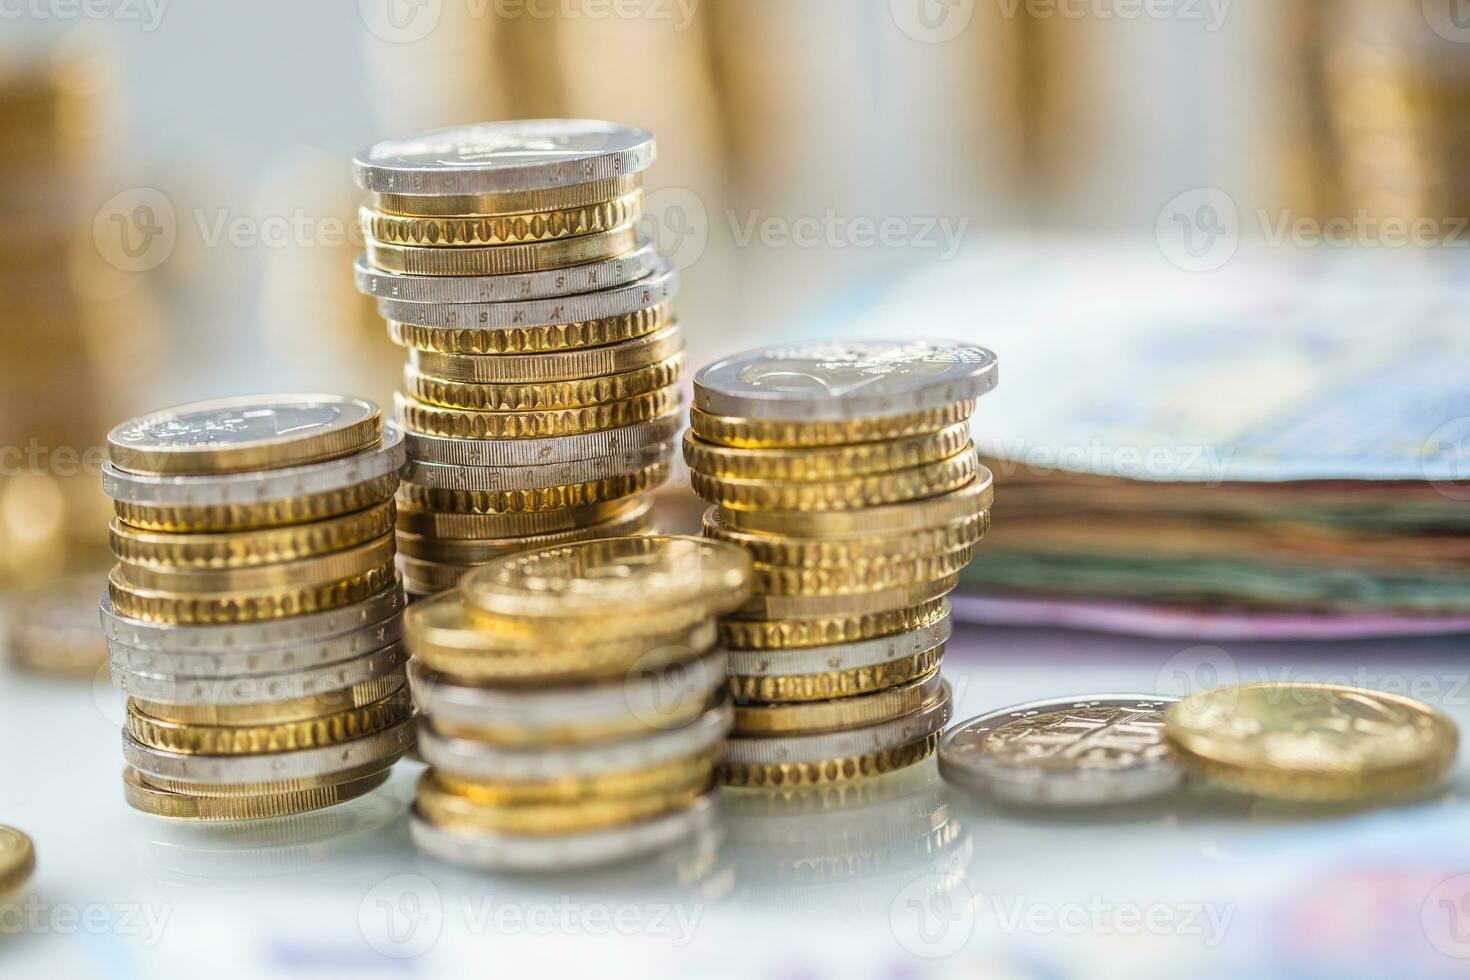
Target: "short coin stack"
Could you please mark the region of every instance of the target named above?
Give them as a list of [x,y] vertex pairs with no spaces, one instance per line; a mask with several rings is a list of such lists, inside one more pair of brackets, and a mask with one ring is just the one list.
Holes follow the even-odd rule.
[[355,159],[356,182],[373,196],[360,213],[368,250],[357,267],[359,289],[375,297],[393,340],[411,351],[395,410],[407,434],[409,466],[399,493],[399,561],[409,593],[422,596],[452,588],[474,567],[516,551],[647,530],[650,492],[667,479],[677,437],[682,341],[670,307],[678,286],[677,272],[638,237],[643,173],[655,157],[653,138],[638,128],[587,120],[530,120],[469,126],[376,144]]
[[405,636],[413,654],[409,680],[422,718],[418,745],[429,768],[420,781],[412,833],[421,848],[449,861],[505,870],[549,870],[613,862],[659,850],[711,829],[715,814],[714,781],[732,719],[715,617],[740,606],[750,595],[751,561],[739,548],[698,538],[645,535],[593,540],[498,559],[467,576],[458,590],[416,603],[405,613]]
[[304,812],[360,796],[386,781],[390,765],[413,744],[413,731],[400,634],[404,595],[394,568],[394,495],[404,458],[402,432],[381,424],[378,407],[362,400],[322,395],[273,395],[195,403],[128,421],[111,431],[103,483],[117,510],[110,537],[117,559],[101,609],[114,683],[129,696],[123,740],[125,793],[132,806],[155,815],[203,820],[241,820]]
[[710,365],[695,378],[695,405],[684,447],[696,493],[715,505],[705,515],[705,535],[743,546],[755,560],[755,596],[723,622],[737,715],[722,774],[727,785],[790,786],[824,783],[901,768],[930,756],[950,714],[950,692],[938,665],[951,630],[947,596],[989,524],[991,474],[978,463],[967,425],[977,397],[996,384],[995,355],[979,347],[949,341],[808,342],[750,352]]

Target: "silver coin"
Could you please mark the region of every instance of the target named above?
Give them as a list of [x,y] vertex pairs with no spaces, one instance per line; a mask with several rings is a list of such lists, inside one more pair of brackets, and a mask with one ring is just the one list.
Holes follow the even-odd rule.
[[573,463],[632,452],[672,442],[684,424],[682,412],[677,409],[669,414],[630,426],[583,434],[538,439],[484,440],[445,438],[409,432],[406,437],[409,458],[416,461],[457,466],[512,467]]
[[609,478],[634,474],[675,456],[675,444],[671,442],[612,455],[563,463],[514,466],[460,466],[411,460],[405,471],[403,483],[430,490],[469,491],[503,491],[540,489],[588,483]]
[[714,830],[718,817],[717,793],[712,792],[697,799],[689,808],[639,823],[585,833],[553,836],[512,835],[488,831],[460,832],[436,826],[415,813],[410,822],[410,834],[416,845],[426,852],[445,861],[490,870],[514,872],[571,870],[625,861],[663,851],[691,837]]
[[164,452],[285,443],[321,436],[355,426],[378,416],[379,409],[367,400],[327,395],[269,395],[221,399],[188,404],[138,417],[116,426],[108,435],[108,445],[132,449]]
[[640,235],[638,247],[634,251],[607,260],[548,271],[490,276],[433,276],[398,274],[375,269],[362,254],[355,261],[355,281],[359,291],[382,300],[421,304],[474,304],[516,302],[571,296],[611,288],[638,281],[650,274],[661,260],[651,240]]
[[1085,806],[1139,800],[1171,792],[1181,784],[1184,775],[1164,742],[1164,712],[1177,698],[1156,695],[1106,694],[1093,696],[1045,700],[1014,706],[969,720],[946,733],[940,745],[939,770],[946,780],[1008,803],[1051,806]]
[[193,755],[163,751],[142,745],[125,732],[122,737],[124,758],[127,764],[147,775],[186,782],[217,785],[226,784],[271,782],[324,776],[394,759],[413,747],[415,732],[414,719],[407,718],[387,728],[347,742],[313,748],[254,755],[225,756]]
[[352,164],[357,185],[369,192],[432,195],[490,194],[555,188],[615,178],[644,171],[654,162],[656,151],[653,136],[640,128],[599,120],[543,119],[493,122],[437,130],[410,137],[383,141],[359,153]]
[[481,741],[440,735],[427,724],[421,726],[418,748],[425,762],[452,775],[469,780],[492,781],[533,781],[598,777],[610,773],[641,769],[692,756],[719,745],[733,726],[733,709],[727,704],[708,711],[691,724],[620,741],[568,746],[502,747]]
[[704,704],[726,681],[726,658],[723,650],[690,660],[686,649],[684,658],[676,658],[673,651],[655,651],[646,656],[647,670],[636,664],[621,683],[541,689],[526,691],[464,685],[428,669],[416,661],[409,665],[408,674],[414,702],[431,723],[468,727],[492,725],[498,728],[531,731],[575,725],[595,725],[632,719],[642,722],[651,730],[669,728],[676,717],[689,717],[684,709],[693,704]]
[[378,312],[384,319],[421,326],[445,329],[514,329],[534,325],[575,323],[621,316],[670,302],[676,297],[680,282],[677,270],[669,260],[660,259],[652,273],[635,282],[559,298],[522,301],[457,304],[432,304],[405,302],[394,299],[378,299]]
[[109,639],[107,645],[110,663],[126,672],[180,679],[215,680],[222,678],[284,673],[328,667],[365,656],[397,643],[402,635],[401,617],[396,611],[388,618],[360,629],[314,642],[285,644],[272,647],[223,651],[197,649],[182,653],[132,646]]
[[776,650],[733,650],[729,652],[729,670],[731,675],[761,677],[821,674],[882,665],[926,652],[946,643],[952,634],[952,614],[947,610],[943,617],[931,624],[906,632],[854,643]]
[[339,459],[268,471],[222,475],[157,476],[130,473],[106,461],[102,468],[104,492],[114,500],[146,506],[222,506],[250,504],[342,490],[401,470],[407,458],[404,432],[399,426],[390,423],[383,426],[381,443],[377,446]]
[[758,349],[718,361],[702,369],[694,379],[695,406],[710,414],[742,418],[802,421],[823,420],[835,421],[906,414],[944,406],[976,398],[994,387],[998,379],[996,355],[976,345],[936,339],[846,340],[804,342]]
[[128,696],[166,704],[209,706],[252,705],[281,702],[331,693],[401,671],[409,656],[407,647],[399,642],[350,660],[315,668],[261,675],[185,678],[162,674],[145,673],[111,664],[111,677],[114,685]]
[[112,609],[110,597],[104,593],[100,605],[102,631],[107,642],[134,649],[154,651],[184,657],[215,654],[228,655],[252,651],[268,651],[282,647],[304,646],[369,628],[401,612],[406,604],[402,589],[397,583],[360,602],[329,611],[252,623],[212,625],[181,625],[147,622],[118,615]]
[[875,725],[818,735],[741,737],[731,737],[726,744],[726,762],[743,765],[771,765],[789,763],[815,763],[895,750],[941,732],[950,719],[952,696],[948,683],[944,682],[937,697],[926,706],[901,718]]

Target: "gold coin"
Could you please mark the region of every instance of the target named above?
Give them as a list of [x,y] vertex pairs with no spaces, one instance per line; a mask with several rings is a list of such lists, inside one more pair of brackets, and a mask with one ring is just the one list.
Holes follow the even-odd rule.
[[550,781],[506,782],[483,782],[467,780],[438,771],[435,777],[439,789],[480,806],[496,807],[538,805],[576,805],[584,802],[629,799],[651,794],[664,793],[692,785],[710,785],[715,767],[723,757],[723,745],[712,750],[642,769],[605,772],[594,776],[574,777]]
[[465,831],[488,831],[529,836],[540,836],[581,833],[653,819],[664,814],[688,808],[711,788],[713,781],[709,778],[626,798],[580,800],[572,803],[531,803],[512,806],[486,806],[446,790],[438,780],[436,772],[431,769],[420,777],[415,806],[424,818],[441,827]]
[[122,578],[131,588],[186,596],[191,595],[297,589],[356,578],[392,562],[395,552],[394,535],[389,531],[372,540],[341,551],[290,561],[244,567],[194,569],[120,562],[119,568]]
[[711,507],[704,515],[703,529],[706,536],[736,544],[749,552],[757,564],[790,568],[843,570],[851,566],[876,567],[889,564],[915,562],[965,548],[973,548],[989,529],[990,511],[986,510],[932,528],[882,534],[859,534],[801,537],[731,530],[720,519],[718,508]]
[[266,782],[226,784],[187,782],[134,770],[138,780],[149,788],[194,797],[259,797],[306,791],[360,779],[386,772],[400,756],[395,756],[386,760],[378,760],[354,768],[321,775]]
[[671,304],[663,303],[620,315],[566,323],[529,325],[506,328],[448,327],[421,325],[394,320],[386,321],[390,339],[397,344],[417,351],[466,356],[511,356],[557,352],[569,352],[634,340],[659,332],[675,324]]
[[414,275],[473,276],[515,274],[547,271],[611,259],[638,248],[636,221],[628,221],[621,225],[599,233],[551,241],[481,247],[452,248],[404,246],[380,241],[370,237],[366,241],[366,255],[371,265],[385,272]]
[[253,796],[215,796],[193,795],[168,791],[149,785],[136,770],[129,767],[124,772],[125,799],[133,808],[155,816],[202,821],[234,821],[272,818],[309,812],[357,798],[382,785],[388,778],[391,770],[386,768],[367,776],[308,789]]
[[854,511],[874,506],[889,505],[937,496],[966,486],[974,480],[979,468],[978,456],[972,447],[955,456],[909,469],[832,481],[791,481],[718,478],[691,471],[691,485],[697,495],[725,510],[752,511]]
[[896,771],[923,761],[936,752],[941,733],[935,733],[909,744],[895,749],[812,763],[747,764],[725,762],[720,768],[719,783],[731,787],[772,788],[816,786],[876,776]]
[[683,351],[683,341],[676,323],[671,323],[651,334],[599,347],[529,354],[500,353],[494,354],[456,354],[414,349],[409,352],[409,363],[424,375],[467,384],[538,385],[561,381],[572,381],[626,373],[670,359]]
[[646,499],[635,497],[559,511],[489,514],[470,514],[450,513],[400,506],[398,514],[399,531],[455,542],[498,541],[508,544],[520,538],[579,530],[627,516],[631,512],[647,505]]
[[835,698],[845,698],[885,690],[914,680],[937,669],[942,659],[945,644],[939,644],[933,648],[914,655],[875,665],[814,674],[781,674],[779,662],[772,665],[774,673],[759,675],[730,675],[729,688],[737,703],[768,703],[822,701]]
[[992,477],[989,470],[981,465],[975,479],[965,486],[941,495],[922,500],[844,511],[804,512],[756,511],[721,508],[717,513],[719,526],[731,531],[809,538],[828,535],[863,537],[901,532],[930,530],[971,518],[991,508],[993,500]]
[[148,474],[212,474],[274,469],[329,460],[366,450],[379,440],[381,419],[378,408],[369,401],[329,395],[259,395],[192,403],[142,416],[120,424],[108,434],[109,457],[114,465],[126,471]]
[[515,642],[533,643],[552,635],[563,642],[573,634],[593,636],[601,640],[674,632],[735,608],[749,596],[752,568],[748,555],[734,546],[697,537],[653,535],[599,539],[514,555],[483,566],[461,583],[469,618],[483,633]]
[[731,614],[733,620],[749,619],[760,620],[815,620],[866,615],[916,606],[940,599],[949,594],[958,584],[957,576],[951,575],[933,581],[845,595],[790,595],[756,594]]
[[1438,710],[1409,698],[1370,690],[1326,684],[1265,682],[1208,689],[1170,705],[1165,717],[1165,739],[1186,768],[1218,786],[1253,795],[1293,801],[1326,802],[1365,802],[1427,791],[1444,780],[1457,754],[1458,732],[1452,721]]
[[563,187],[480,195],[420,195],[377,192],[369,195],[370,206],[379,211],[394,214],[432,217],[481,216],[553,211],[588,206],[625,196],[641,188],[643,175],[639,173]]
[[477,566],[466,563],[447,563],[423,560],[400,555],[396,560],[406,591],[421,596],[430,596],[457,588],[460,580]]
[[619,474],[588,482],[552,487],[511,490],[466,490],[431,488],[408,482],[400,484],[399,499],[408,508],[471,514],[505,514],[581,508],[603,502],[619,500],[656,489],[668,479],[671,463],[666,459],[660,459],[631,473]]
[[385,699],[404,689],[406,678],[401,662],[383,673],[342,689],[288,700],[250,704],[178,705],[135,698],[128,698],[128,711],[164,724],[179,726],[263,726],[310,720],[363,707]]
[[691,469],[708,477],[724,479],[748,479],[792,482],[829,481],[874,475],[930,464],[955,456],[970,446],[970,431],[967,423],[958,423],[931,433],[888,441],[813,449],[743,449],[707,442],[697,437],[693,431],[686,432],[683,446],[685,460]]
[[790,734],[815,734],[884,723],[922,709],[941,694],[941,681],[937,667],[929,673],[901,685],[873,693],[824,701],[760,705],[738,705],[735,709],[734,734],[752,736]]
[[486,384],[449,381],[422,374],[411,364],[404,368],[405,394],[420,401],[446,407],[485,411],[542,411],[593,406],[626,399],[677,383],[682,365],[682,355],[676,355],[664,361],[625,373],[574,381],[527,384]]
[[413,709],[408,692],[401,688],[379,701],[310,719],[259,726],[226,726],[173,723],[152,718],[130,705],[126,720],[126,730],[140,744],[159,750],[184,754],[217,755],[267,754],[332,745],[352,740],[391,726],[409,715]]
[[31,839],[24,833],[12,827],[0,825],[0,901],[17,892],[29,880],[35,869],[35,853]]
[[404,636],[415,658],[434,671],[469,681],[510,685],[621,678],[634,665],[653,667],[691,660],[709,651],[717,641],[717,629],[709,620],[667,633],[616,639],[601,638],[546,644],[537,642],[507,643],[477,630],[468,617],[463,597],[451,592],[414,604],[404,613]]
[[138,588],[130,585],[116,567],[109,576],[109,593],[114,611],[121,616],[145,621],[179,624],[216,624],[254,622],[329,610],[361,601],[388,587],[397,580],[392,560],[354,577],[331,582],[290,588],[276,588],[253,592],[180,594]]
[[125,524],[141,530],[180,533],[227,532],[254,530],[315,522],[371,508],[391,499],[399,483],[398,473],[390,473],[342,489],[255,503],[224,505],[145,505],[114,501],[115,514]]
[[693,433],[704,441],[736,448],[757,449],[830,447],[850,444],[879,442],[933,434],[956,424],[967,422],[975,407],[975,402],[970,400],[941,408],[897,416],[839,421],[792,421],[748,419],[711,415],[696,407],[691,407],[691,424]]
[[479,412],[433,406],[400,396],[397,397],[398,417],[410,431],[424,435],[464,439],[532,439],[588,433],[623,427],[661,416],[679,404],[680,396],[677,386],[670,386],[628,399],[587,408],[537,412]]
[[640,498],[626,512],[606,520],[583,527],[515,538],[475,539],[450,539],[414,533],[401,529],[397,533],[399,557],[453,565],[479,565],[520,551],[531,550],[600,537],[613,537],[650,532],[652,528],[650,513],[653,505],[645,498]]
[[605,232],[637,218],[642,211],[642,190],[636,190],[611,200],[553,210],[491,215],[469,214],[450,216],[421,216],[399,215],[362,207],[359,213],[362,230],[367,237],[389,244],[426,247],[476,247],[547,241]]
[[848,595],[903,587],[944,578],[958,574],[973,558],[976,548],[972,545],[945,553],[902,562],[888,562],[866,565],[853,565],[846,568],[795,568],[757,563],[755,567],[755,591],[762,594],[799,596]]
[[771,650],[803,648],[861,641],[932,625],[949,612],[949,603],[944,598],[907,608],[861,615],[828,617],[806,620],[746,620],[724,619],[719,626],[728,648],[746,650]]
[[114,519],[109,528],[113,553],[124,563],[183,569],[232,569],[297,561],[352,548],[393,531],[396,513],[391,499],[360,511],[316,522],[242,532],[185,534],[144,531]]

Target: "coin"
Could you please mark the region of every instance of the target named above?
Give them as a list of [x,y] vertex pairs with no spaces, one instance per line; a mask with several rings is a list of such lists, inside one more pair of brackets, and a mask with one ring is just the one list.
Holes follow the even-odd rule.
[[224,473],[292,466],[344,456],[369,448],[379,438],[379,409],[365,400],[326,395],[281,395],[223,399],[189,404],[140,417],[115,427],[108,435],[109,460],[120,470],[143,474]]
[[901,685],[873,693],[821,701],[784,704],[742,705],[735,707],[735,736],[813,734],[887,723],[918,711],[940,696],[942,683],[937,670]]
[[112,663],[112,683],[134,699],[149,703],[146,713],[158,718],[186,723],[255,724],[312,717],[359,705],[388,694],[402,682],[402,666],[408,658],[406,648],[395,643],[348,660],[317,667],[254,675],[187,677],[143,672]]
[[577,435],[628,426],[662,416],[678,405],[680,397],[677,386],[668,386],[639,396],[591,407],[550,411],[511,412],[484,412],[433,406],[395,394],[396,415],[410,431],[426,435],[452,438],[484,440],[507,439],[533,439]]
[[496,215],[415,216],[394,214],[364,207],[359,210],[361,228],[366,236],[390,243],[421,246],[458,247],[496,245],[551,240],[595,233],[637,218],[641,212],[642,191],[635,191],[610,200],[552,210]]
[[512,275],[546,271],[608,260],[637,246],[638,236],[636,223],[631,220],[606,231],[580,237],[510,245],[452,248],[404,246],[367,238],[366,251],[370,263],[384,271],[414,275],[447,276],[463,275],[471,276]]
[[402,530],[397,532],[398,556],[451,564],[480,565],[515,552],[538,549],[593,538],[623,536],[651,531],[650,516],[652,502],[638,498],[626,513],[580,528],[515,538],[459,539],[427,536]]
[[756,564],[805,569],[843,569],[918,561],[976,545],[989,530],[990,510],[983,510],[931,527],[895,532],[855,533],[798,537],[768,533],[733,530],[725,526],[718,507],[711,507],[702,518],[705,535],[738,545],[750,552]]
[[797,481],[714,477],[695,471],[691,471],[691,487],[697,495],[727,511],[855,511],[862,514],[868,507],[889,505],[934,497],[963,487],[973,482],[980,468],[975,450],[971,447],[950,458],[902,470],[830,481]]
[[[549,487],[504,490],[438,489],[408,482],[401,485],[398,499],[408,507],[471,514],[533,513],[550,510],[558,511],[589,506],[600,502],[624,499],[653,490],[665,482],[669,474],[669,461],[657,452],[644,451],[636,455],[653,457],[642,466],[627,473],[618,473],[585,482]],[[554,469],[581,464],[557,464]]]
[[972,559],[975,553],[974,544],[948,552],[907,561],[894,561],[868,566],[854,566],[843,569],[823,568],[805,568],[757,564],[755,568],[756,591],[763,594],[782,595],[847,595],[896,588],[945,578],[959,573]]
[[502,806],[555,803],[568,804],[586,800],[626,799],[650,791],[656,792],[700,782],[708,782],[723,753],[723,746],[717,747],[640,770],[610,772],[590,778],[543,781],[493,782],[466,780],[444,773],[436,773],[436,782],[446,791],[483,805]]
[[831,595],[802,595],[756,594],[731,614],[731,621],[750,620],[822,620],[875,614],[929,604],[949,594],[959,583],[955,574],[937,580],[858,593]]
[[1459,735],[1453,722],[1438,710],[1409,698],[1370,690],[1326,684],[1267,682],[1203,690],[1168,708],[1164,736],[1185,769],[1225,788],[1254,795],[1294,801],[1327,802],[1361,802],[1425,792],[1441,782],[1455,761]]
[[668,443],[674,439],[682,421],[675,405],[672,410],[645,421],[626,426],[575,435],[525,440],[473,440],[409,433],[410,457],[418,462],[465,466],[523,467],[576,462],[618,455]]
[[674,323],[670,304],[659,304],[608,317],[562,323],[530,324],[520,327],[503,328],[470,326],[449,327],[427,326],[391,319],[386,322],[389,336],[396,343],[410,349],[468,356],[564,352],[624,342],[652,334]]
[[112,607],[122,616],[147,621],[178,624],[205,625],[252,622],[318,612],[358,602],[380,591],[397,579],[391,559],[346,578],[289,586],[246,591],[184,594],[140,587],[130,583],[119,567],[114,568],[107,581]]
[[636,173],[604,180],[575,184],[564,187],[516,192],[501,192],[469,195],[370,193],[368,202],[376,210],[391,214],[448,217],[521,214],[561,210],[592,205],[628,195],[644,186],[642,173]]
[[708,413],[696,406],[690,407],[691,430],[703,441],[736,448],[757,449],[791,449],[833,447],[886,441],[933,434],[959,423],[966,423],[976,406],[972,400],[930,410],[891,417],[850,419],[841,421],[795,421],[739,418]]
[[653,135],[634,127],[596,120],[539,119],[486,123],[431,131],[415,136],[378,142],[354,157],[353,170],[357,185],[367,191],[408,195],[483,194],[556,188],[617,178],[647,170],[656,157]]
[[151,717],[130,702],[125,727],[129,735],[140,744],[151,748],[184,754],[217,756],[273,753],[336,745],[379,731],[407,717],[413,709],[407,691],[401,688],[385,697],[368,704],[306,719],[257,725],[215,725],[173,722]]
[[371,296],[403,302],[434,304],[456,304],[516,302],[570,295],[611,287],[638,280],[652,272],[659,260],[651,241],[641,240],[633,250],[605,260],[548,271],[493,276],[412,276],[388,272],[374,267],[361,255],[354,266],[358,291]]
[[265,591],[275,589],[293,589],[357,578],[390,562],[395,552],[393,533],[389,531],[373,539],[342,550],[294,560],[247,566],[202,569],[122,561],[119,565],[122,578],[130,588],[183,595]]
[[844,511],[796,512],[737,510],[722,508],[717,513],[719,526],[729,530],[805,538],[833,535],[844,536],[859,536],[928,530],[971,518],[991,508],[993,501],[993,476],[987,467],[979,466],[975,478],[969,483],[955,490],[922,500]]
[[623,400],[674,384],[679,380],[683,355],[676,354],[666,360],[618,374],[571,381],[503,384],[449,381],[421,373],[411,362],[404,367],[404,390],[407,395],[420,401],[447,407],[486,411],[537,411],[585,407]]
[[30,838],[19,830],[0,824],[0,900],[8,898],[16,892],[29,880],[35,869],[35,852]]
[[941,662],[945,647],[940,645],[876,664],[840,669],[801,673],[765,673],[755,676],[731,674],[728,687],[737,704],[828,701],[837,698],[847,698],[889,689],[918,679],[937,670]]
[[996,355],[976,345],[931,339],[873,340],[807,341],[750,351],[711,364],[695,375],[695,406],[709,415],[754,419],[838,421],[919,413],[975,399],[994,387],[998,378]]
[[521,804],[514,806],[486,806],[444,789],[433,769],[421,775],[418,785],[415,810],[428,821],[446,830],[489,831],[537,837],[582,833],[649,820],[666,813],[685,809],[709,792],[713,782],[710,773],[681,785],[629,797],[581,800],[570,803]]
[[909,657],[945,644],[953,633],[952,613],[945,607],[936,618],[899,633],[851,643],[782,650],[778,652],[762,650],[733,650],[728,653],[730,674],[744,676],[801,675],[850,670],[880,665]]
[[158,817],[215,822],[276,818],[303,813],[355,799],[382,785],[390,776],[390,769],[385,767],[367,775],[345,780],[326,782],[309,789],[285,790],[273,793],[244,796],[194,795],[159,788],[150,784],[144,775],[130,767],[124,770],[124,793],[129,806]]
[[691,431],[686,432],[683,445],[685,459],[691,469],[711,477],[721,478],[794,481],[826,481],[879,474],[933,463],[956,455],[971,445],[968,423],[957,423],[936,432],[883,442],[811,449],[741,449],[703,441]]
[[471,514],[447,513],[400,506],[398,524],[401,530],[447,540],[464,541],[483,539],[511,539],[521,536],[544,534],[580,529],[624,515],[644,502],[634,497],[565,510],[512,513]]
[[719,627],[728,647],[741,650],[777,650],[859,642],[920,627],[934,622],[950,612],[947,599],[939,599],[902,609],[866,614],[833,616],[807,620],[780,619],[772,620],[724,619]]
[[939,768],[945,779],[1006,803],[1043,806],[1089,806],[1139,800],[1167,794],[1180,786],[1184,774],[1164,740],[1164,713],[1176,698],[1153,695],[1107,695],[1041,700],[996,711],[969,720],[946,732],[939,749]]
[[[656,464],[668,462],[672,449],[669,443],[583,460],[509,467],[501,466],[469,466],[411,461],[404,474],[403,487],[410,503],[432,509],[451,508],[419,503],[418,497],[425,491],[445,490],[485,493],[546,490],[549,496],[564,488],[638,473]],[[501,510],[534,508],[523,506],[487,508]],[[561,506],[580,506],[584,503],[569,503]]]

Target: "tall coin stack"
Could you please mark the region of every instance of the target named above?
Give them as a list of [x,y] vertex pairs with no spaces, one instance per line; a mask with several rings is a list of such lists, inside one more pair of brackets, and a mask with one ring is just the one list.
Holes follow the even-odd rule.
[[411,649],[410,684],[422,719],[418,745],[430,769],[421,777],[411,834],[423,849],[448,861],[503,870],[552,870],[608,863],[654,852],[713,831],[715,773],[732,720],[715,617],[738,607],[750,596],[751,560],[738,548],[701,538],[643,535],[589,541],[513,555],[488,564],[465,577],[459,589],[415,604],[405,614],[405,635]]
[[400,618],[405,599],[394,568],[394,495],[404,458],[402,432],[381,424],[378,407],[360,399],[313,395],[275,395],[196,403],[130,420],[109,433],[103,484],[116,509],[110,537],[117,560],[100,610],[115,684],[128,695],[123,743],[125,795],[132,806],[155,815],[203,820],[242,820],[304,812],[358,797],[386,781],[391,764],[413,744],[413,732]]
[[951,627],[948,595],[988,527],[992,475],[978,461],[967,423],[977,398],[997,383],[996,357],[983,348],[948,341],[873,341],[804,342],[746,353],[709,365],[695,377],[695,404],[683,447],[696,493],[714,505],[703,518],[706,535],[744,547],[755,561],[754,597],[723,622],[736,712],[721,778],[734,786],[797,786],[821,784],[903,768],[930,756],[950,715],[950,693],[938,670]]
[[361,213],[367,249],[356,270],[359,288],[376,298],[392,339],[410,351],[395,411],[407,434],[409,466],[399,493],[399,563],[410,594],[426,595],[452,588],[474,567],[515,551],[647,530],[650,492],[667,479],[680,421],[678,385],[683,345],[670,305],[679,285],[676,270],[637,235],[643,171],[655,160],[654,138],[642,129],[589,120],[531,120],[474,125],[376,144],[355,159],[355,178],[372,197]]

